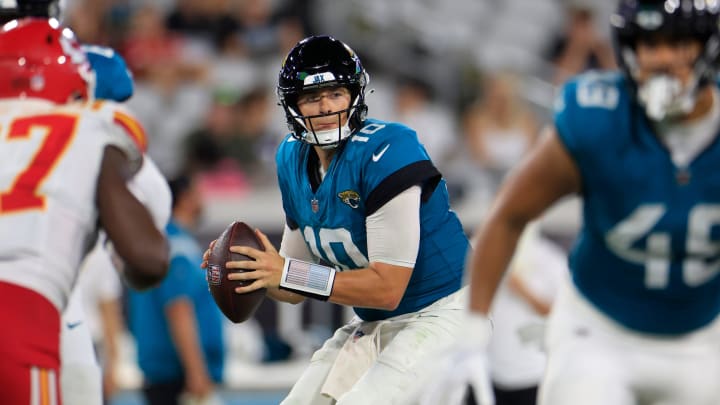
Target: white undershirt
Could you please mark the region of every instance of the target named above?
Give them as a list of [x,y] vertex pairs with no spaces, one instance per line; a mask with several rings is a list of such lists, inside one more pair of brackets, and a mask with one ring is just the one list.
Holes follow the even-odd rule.
[[[421,186],[412,186],[399,194],[382,206],[374,213],[366,218],[367,245],[369,262],[378,262],[405,267],[414,267],[419,248],[420,238],[420,210]],[[310,251],[304,239],[301,229],[290,230],[286,223],[284,230],[280,247],[279,255],[306,261],[316,262],[319,260]],[[401,229],[402,235],[397,235]]]
[[703,117],[690,123],[663,125],[658,125],[656,129],[661,140],[669,150],[674,164],[678,167],[683,168],[688,166],[716,137],[720,128],[720,103],[718,103],[718,98],[717,89],[713,88],[713,98],[711,110]]

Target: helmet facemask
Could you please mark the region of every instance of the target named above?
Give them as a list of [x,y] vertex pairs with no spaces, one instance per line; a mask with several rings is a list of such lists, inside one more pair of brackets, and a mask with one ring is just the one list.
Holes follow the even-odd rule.
[[[696,104],[698,91],[715,80],[717,60],[720,52],[720,37],[718,33],[718,7],[695,9],[692,1],[685,0],[676,2],[679,8],[675,9],[668,8],[661,2],[628,0],[621,2],[618,11],[611,19],[618,62],[630,81],[638,102],[644,109],[649,119],[657,121],[685,116],[692,111]],[[651,76],[640,82],[640,67],[637,60],[636,45],[642,41],[655,42],[660,40],[669,41],[698,41],[701,46],[700,54],[693,63],[689,80],[684,84],[675,76],[662,72]]]
[[[344,140],[350,137],[361,125],[365,118],[367,107],[362,100],[362,95],[363,91],[351,91],[351,103],[349,107],[338,111],[313,115],[302,115],[299,111],[296,101],[298,96],[292,97],[295,101],[291,104],[283,99],[282,104],[287,116],[289,128],[295,138],[305,143],[316,145],[326,148],[335,148]],[[337,128],[322,130],[317,130],[313,128],[312,119],[333,116],[337,118]],[[343,114],[347,115],[343,124]]]

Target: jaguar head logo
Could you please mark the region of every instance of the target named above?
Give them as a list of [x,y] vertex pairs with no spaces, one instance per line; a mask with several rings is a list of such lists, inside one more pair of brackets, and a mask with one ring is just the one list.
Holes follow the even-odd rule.
[[342,201],[342,202],[346,204],[352,208],[358,208],[360,201],[360,195],[356,192],[352,190],[347,190],[339,193],[338,196]]

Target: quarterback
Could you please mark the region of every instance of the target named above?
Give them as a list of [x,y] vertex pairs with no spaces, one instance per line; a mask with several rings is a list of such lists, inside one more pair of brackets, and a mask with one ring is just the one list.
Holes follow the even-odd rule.
[[276,157],[286,224],[279,253],[259,230],[265,252],[239,245],[230,250],[253,257],[257,261],[229,262],[227,266],[251,271],[229,274],[230,279],[253,280],[248,286],[237,289],[238,294],[266,286],[272,299],[294,303],[300,302],[307,297],[352,306],[357,317],[339,329],[312,357],[310,364],[282,404],[400,404],[419,377],[430,370],[418,366],[423,359],[446,346],[460,329],[462,269],[469,242],[456,215],[450,209],[445,183],[412,129],[400,124],[366,118],[365,89],[368,77],[357,55],[344,43],[326,35],[303,39],[288,53],[279,75],[278,92],[291,132],[279,146]]

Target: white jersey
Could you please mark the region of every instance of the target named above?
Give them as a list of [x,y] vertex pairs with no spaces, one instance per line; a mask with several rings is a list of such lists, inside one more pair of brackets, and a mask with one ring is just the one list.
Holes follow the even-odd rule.
[[[102,243],[106,238],[101,231],[100,240],[81,266],[79,277],[63,316],[61,331],[61,356],[62,360],[61,381],[63,403],[82,405],[93,405],[102,403],[102,372],[92,342],[99,343],[104,339],[101,326],[102,321],[99,306],[102,301],[117,300],[122,293],[122,286],[110,253],[111,249],[107,243]],[[140,169],[128,183],[128,188],[139,201],[148,209],[158,229],[163,230],[168,223],[171,213],[171,194],[167,181],[149,156],[144,155]],[[102,102],[95,102],[92,107],[107,122],[119,127],[144,152],[146,144],[146,137],[141,125],[122,107],[114,103]]]
[[107,145],[115,145],[126,152],[131,161],[140,162],[140,149],[119,126],[113,125],[89,104],[56,105],[43,100],[7,100],[0,103],[0,181],[0,280],[16,284],[33,290],[44,296],[60,310],[64,308],[81,262],[95,241],[97,228],[96,188],[104,150]]

